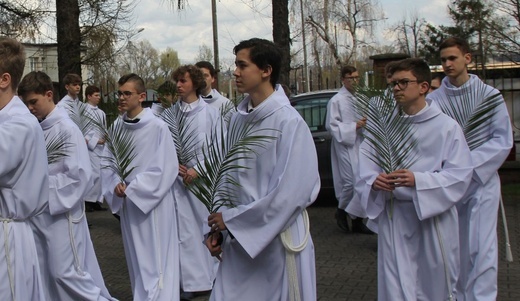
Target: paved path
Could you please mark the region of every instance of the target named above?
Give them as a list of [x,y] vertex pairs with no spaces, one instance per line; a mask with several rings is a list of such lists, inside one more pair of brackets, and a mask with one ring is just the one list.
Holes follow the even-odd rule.
[[[335,224],[334,215],[335,207],[310,207],[309,212],[311,223],[311,230],[316,250],[318,300],[323,301],[356,300],[376,300],[376,256],[377,240],[376,236],[342,233]],[[96,250],[98,259],[108,288],[112,295],[122,301],[131,300],[131,292],[118,222],[110,213],[99,211],[87,214],[89,220],[92,224],[91,233]],[[500,240],[499,245],[500,254],[499,275],[499,301],[515,301],[520,300],[520,200],[505,196],[506,209],[512,248],[515,262],[509,264],[504,261],[505,255],[502,221],[500,217],[498,231]],[[207,300],[209,296],[201,296],[193,300],[200,301]]]

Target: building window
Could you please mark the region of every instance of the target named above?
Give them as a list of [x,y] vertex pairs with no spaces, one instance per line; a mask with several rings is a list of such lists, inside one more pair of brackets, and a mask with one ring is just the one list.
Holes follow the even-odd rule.
[[30,57],[30,70],[33,71],[43,71],[43,58],[39,57]]

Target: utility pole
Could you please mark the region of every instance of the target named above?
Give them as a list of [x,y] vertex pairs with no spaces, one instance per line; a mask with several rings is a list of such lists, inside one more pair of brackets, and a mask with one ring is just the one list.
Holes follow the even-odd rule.
[[304,11],[303,4],[303,0],[300,0],[301,21],[302,25],[302,39],[303,47],[304,63],[302,75],[304,82],[303,88],[303,92],[309,92],[310,90],[310,84],[308,71],[307,58],[306,42],[305,29]]
[[213,35],[213,39],[214,61],[214,66],[216,70],[215,84],[215,88],[218,92],[219,88],[219,76],[220,70],[219,59],[218,38],[217,21],[217,17],[216,0],[211,0],[212,6],[212,19]]

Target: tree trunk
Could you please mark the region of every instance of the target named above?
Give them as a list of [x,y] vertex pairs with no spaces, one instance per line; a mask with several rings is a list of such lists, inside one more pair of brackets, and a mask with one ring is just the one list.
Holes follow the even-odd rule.
[[272,9],[273,31],[273,41],[282,51],[282,57],[281,70],[280,74],[279,83],[289,86],[290,58],[290,38],[289,19],[288,0],[272,0]]
[[56,0],[56,12],[57,40],[58,44],[57,48],[58,54],[58,73],[60,84],[60,97],[63,97],[67,93],[64,86],[61,82],[64,76],[69,73],[74,73],[81,76],[81,37],[79,23],[79,15],[80,13],[78,0]]

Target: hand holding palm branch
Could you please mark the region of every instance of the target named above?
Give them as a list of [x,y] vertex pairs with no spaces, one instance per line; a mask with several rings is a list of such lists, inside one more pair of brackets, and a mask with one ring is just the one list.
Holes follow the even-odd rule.
[[[415,163],[418,158],[416,151],[417,142],[414,136],[415,130],[408,118],[401,116],[400,112],[400,108],[394,100],[390,93],[387,91],[378,96],[373,97],[360,91],[357,95],[357,102],[355,106],[361,116],[366,116],[368,121],[365,127],[365,131],[364,138],[369,150],[362,149],[362,153],[370,160],[382,169],[384,173],[389,174],[397,170],[410,168]],[[390,218],[392,217],[393,209],[393,194],[391,200]]]
[[135,157],[135,143],[132,135],[124,126],[122,119],[117,119],[108,130],[107,133],[105,145],[111,155],[102,158],[108,162],[108,165],[101,166],[104,168],[110,168],[119,178],[121,183],[126,183],[127,178],[136,167],[137,166],[131,166],[132,161]]
[[257,154],[255,149],[261,148],[265,148],[268,142],[277,138],[269,135],[263,135],[262,132],[273,131],[272,129],[255,129],[255,123],[240,123],[236,122],[231,122],[227,132],[224,131],[224,122],[220,122],[220,128],[216,129],[212,132],[211,136],[207,138],[202,151],[202,155],[203,159],[198,161],[197,166],[198,172],[198,176],[188,188],[205,206],[210,214],[216,212],[223,206],[230,207],[234,207],[236,203],[236,192],[241,184],[231,175],[235,171],[248,168],[238,162],[251,159]]

